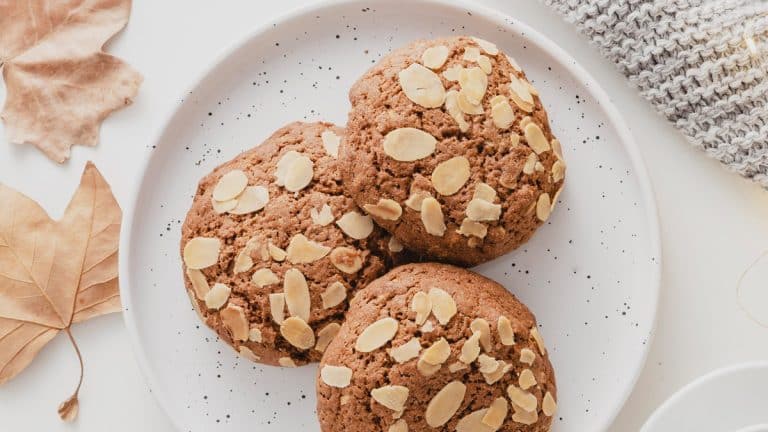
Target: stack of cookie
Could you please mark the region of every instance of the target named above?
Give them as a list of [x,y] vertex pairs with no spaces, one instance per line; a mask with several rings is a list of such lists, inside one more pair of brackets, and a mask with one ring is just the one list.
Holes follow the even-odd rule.
[[293,367],[320,361],[317,384],[319,420],[323,431],[528,431],[549,430],[556,405],[555,377],[533,314],[500,284],[462,268],[430,261],[469,266],[487,261],[519,247],[548,219],[563,185],[565,165],[538,94],[518,65],[489,41],[468,37],[417,41],[388,55],[360,78],[350,91],[351,110],[346,130],[328,123],[292,123],[280,129],[261,144],[217,168],[202,180],[183,226],[181,249],[187,291],[202,320],[245,358],[265,364]]

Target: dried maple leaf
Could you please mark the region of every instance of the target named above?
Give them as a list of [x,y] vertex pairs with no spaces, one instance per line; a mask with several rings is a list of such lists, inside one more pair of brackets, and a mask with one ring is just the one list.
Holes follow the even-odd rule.
[[83,376],[82,361],[79,351],[70,331],[70,324],[120,310],[117,261],[121,211],[107,183],[93,164],[89,162],[84,170],[79,187],[60,221],[53,221],[36,202],[16,191],[0,184],[0,295],[0,384],[10,380],[30,363],[41,348],[61,331],[67,332],[80,360],[80,381],[75,392],[58,410],[63,420],[72,420],[77,414],[77,396]]
[[121,60],[102,51],[103,45],[127,24],[132,0],[0,0],[0,63],[7,88],[7,96],[1,117],[5,123],[9,140],[15,143],[32,143],[58,163],[69,158],[71,146],[75,144],[93,145],[97,143],[100,124],[107,115],[118,108],[130,104],[142,80],[141,75]]

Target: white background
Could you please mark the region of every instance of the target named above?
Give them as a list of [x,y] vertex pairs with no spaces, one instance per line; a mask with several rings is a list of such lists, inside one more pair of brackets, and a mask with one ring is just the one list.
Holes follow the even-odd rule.
[[[626,119],[646,161],[656,193],[660,213],[664,264],[656,337],[638,385],[611,430],[636,431],[653,409],[683,384],[712,369],[741,361],[768,359],[768,329],[752,321],[737,305],[736,282],[743,271],[768,247],[768,192],[730,173],[692,147],[636,93],[606,60],[555,13],[537,2],[518,0],[479,0],[538,29],[569,52],[604,86]],[[70,161],[59,167],[32,147],[9,145],[0,132],[0,181],[36,199],[57,219],[78,183],[85,161],[93,160],[111,184],[119,202],[125,206],[132,194],[138,171],[164,118],[177,106],[184,92],[218,53],[262,24],[271,23],[279,14],[307,2],[295,0],[268,1],[232,0],[224,2],[208,0],[137,0],[129,27],[112,42],[109,50],[141,71],[146,79],[134,104],[108,118],[101,129],[101,143],[95,148],[75,147]],[[148,390],[132,354],[121,316],[116,314],[76,325],[73,330],[86,361],[86,378],[81,394],[81,413],[75,425],[61,424],[55,410],[77,384],[77,361],[66,337],[60,336],[50,343],[21,375],[0,388],[0,422],[2,431],[135,431],[139,430],[170,431],[172,427]],[[768,258],[744,279],[743,298],[754,315],[768,323],[768,291],[765,280]],[[0,100],[4,100],[5,89],[0,89]]]

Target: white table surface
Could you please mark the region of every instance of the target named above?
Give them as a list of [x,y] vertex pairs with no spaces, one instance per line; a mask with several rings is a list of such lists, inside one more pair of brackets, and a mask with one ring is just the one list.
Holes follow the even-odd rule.
[[[651,412],[679,387],[707,371],[736,362],[768,358],[768,330],[749,319],[737,304],[736,282],[743,270],[768,247],[768,192],[726,171],[692,147],[636,93],[605,59],[556,14],[538,2],[527,0],[484,0],[479,2],[533,25],[564,48],[601,82],[625,117],[645,158],[656,193],[661,221],[664,266],[656,335],[644,370],[635,389],[611,431],[636,431]],[[111,184],[118,201],[126,206],[135,186],[137,173],[164,118],[177,106],[184,92],[217,54],[261,24],[272,22],[277,15],[306,2],[295,0],[266,1],[234,0],[219,3],[209,0],[136,0],[129,27],[112,41],[110,51],[142,71],[146,79],[134,104],[108,118],[103,124],[100,144],[94,148],[75,147],[70,162],[58,167],[32,147],[8,145],[0,124],[0,181],[38,200],[53,217],[59,218],[77,184],[85,161],[93,160]],[[28,369],[0,389],[0,431],[172,431],[172,426],[152,396],[133,356],[121,316],[116,314],[76,325],[73,330],[85,358],[86,372],[79,419],[71,426],[59,422],[55,407],[71,393],[77,381],[77,359],[65,337],[57,337],[38,356]],[[768,322],[768,291],[757,277],[747,277],[744,291],[754,314]],[[768,262],[761,263],[763,276]],[[6,91],[0,88],[0,102]]]

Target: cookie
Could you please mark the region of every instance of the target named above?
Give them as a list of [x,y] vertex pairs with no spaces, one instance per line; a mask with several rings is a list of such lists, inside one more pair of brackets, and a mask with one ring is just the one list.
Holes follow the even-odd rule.
[[200,181],[190,210],[182,227],[181,251],[185,284],[191,299],[202,320],[245,357],[266,364],[292,366],[318,361],[328,343],[338,330],[350,299],[356,290],[386,272],[402,253],[402,246],[359,210],[352,199],[343,196],[337,158],[338,144],[344,133],[343,129],[327,123],[292,123],[278,130],[262,144],[221,165]]
[[528,309],[498,283],[467,270],[443,264],[428,263],[407,265],[396,268],[359,291],[352,301],[347,319],[323,356],[317,378],[317,412],[323,432],[352,431],[418,432],[423,431],[493,432],[498,430],[531,432],[549,430],[556,407],[556,387],[554,373],[534,317]]
[[352,107],[340,155],[345,189],[374,219],[410,249],[424,253],[438,260],[464,265],[474,265],[501,255],[521,245],[548,219],[563,185],[565,169],[560,143],[553,136],[546,112],[536,91],[517,64],[490,42],[470,37],[453,37],[433,40],[419,40],[386,56],[362,76],[350,90],[349,97]]

